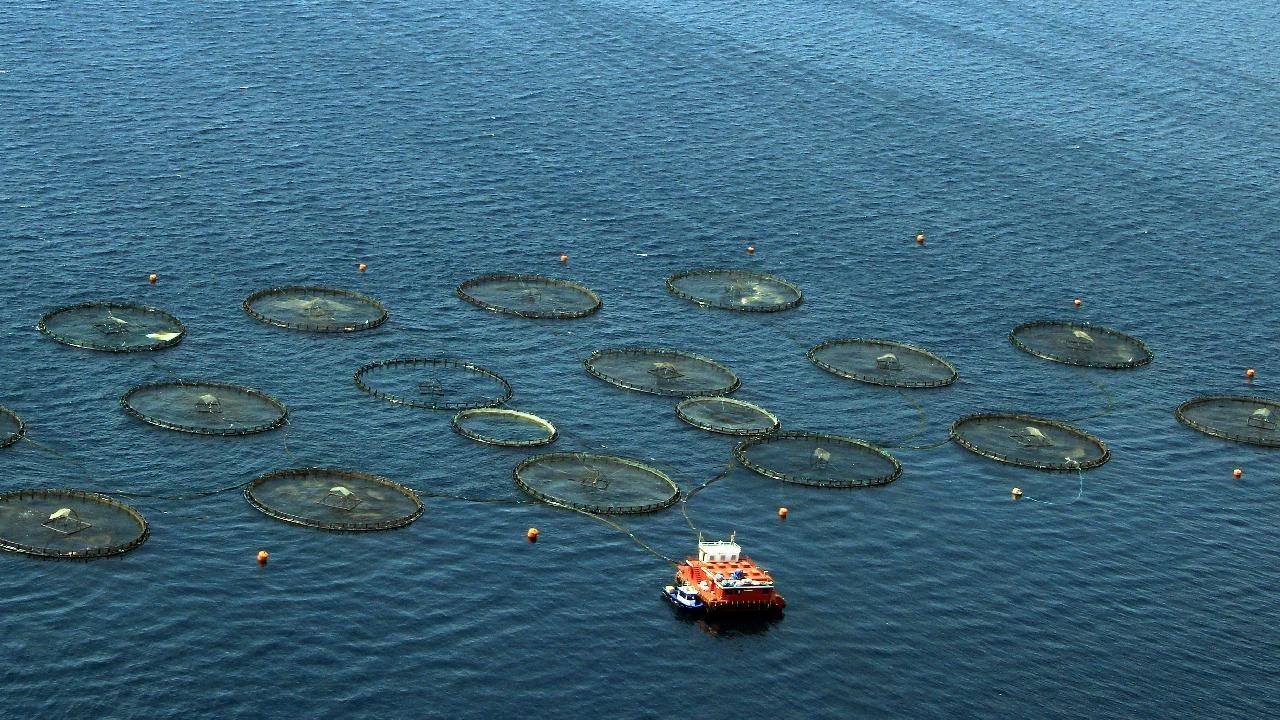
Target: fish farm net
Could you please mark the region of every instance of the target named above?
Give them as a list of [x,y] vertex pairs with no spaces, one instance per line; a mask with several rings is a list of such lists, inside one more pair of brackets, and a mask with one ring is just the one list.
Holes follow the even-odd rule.
[[511,385],[499,375],[478,365],[450,358],[403,358],[372,362],[358,369],[354,376],[356,385],[366,393],[391,403],[433,410],[461,410],[501,406],[511,398],[513,393]]
[[287,421],[287,409],[280,401],[256,389],[237,385],[210,381],[175,380],[140,385],[129,390],[120,400],[123,409],[131,415],[158,427],[196,434],[229,436],[253,434],[277,428]]
[[279,327],[305,331],[334,333],[359,331],[377,327],[388,319],[388,311],[378,300],[360,293],[334,288],[311,286],[289,286],[262,290],[249,295],[241,304],[245,312],[258,321]]
[[954,422],[950,431],[952,439],[967,450],[988,458],[1014,465],[1039,469],[1065,471],[1089,469],[1104,464],[1109,458],[1109,450],[1103,441],[1088,433],[1063,422],[1021,414],[1001,413],[986,413],[962,417]]
[[702,395],[721,395],[730,393],[739,386],[739,379],[731,370],[712,360],[692,353],[665,349],[643,348],[622,348],[597,351],[584,360],[585,369],[595,377],[621,388],[658,395],[684,397]]
[[1123,333],[1096,325],[1059,321],[1037,321],[1019,325],[1009,335],[1011,343],[1020,350],[1042,358],[1070,365],[1109,369],[1125,369],[1139,367],[1152,361],[1153,354],[1142,341]]
[[461,411],[451,419],[451,426],[460,434],[470,439],[487,444],[511,447],[532,447],[550,444],[558,437],[557,429],[548,421],[534,414],[499,408],[478,408]]
[[536,275],[490,274],[468,280],[459,285],[456,290],[458,296],[465,301],[484,309],[499,313],[534,319],[570,319],[588,316],[599,310],[602,304],[596,293],[577,283]]
[[599,514],[633,514],[653,512],[670,506],[679,500],[679,487],[664,473],[638,461],[622,457],[582,453],[550,453],[527,458],[515,467],[513,474],[515,485],[533,497],[548,503]]
[[676,407],[676,413],[680,420],[699,429],[717,433],[732,435],[755,435],[766,434],[779,428],[779,419],[767,410],[748,402],[726,397],[693,397],[680,401]]
[[156,308],[122,303],[85,303],[55,309],[45,314],[39,322],[38,329],[44,334],[61,343],[76,347],[111,352],[134,352],[163,349],[178,344],[186,331],[182,322],[172,315]]
[[356,471],[314,467],[274,471],[255,478],[244,490],[245,497],[252,506],[269,516],[293,524],[328,530],[355,531],[384,530],[406,526],[421,516],[425,508],[414,491],[387,478]]
[[892,455],[867,442],[847,437],[807,432],[783,431],[744,441],[735,448],[734,455],[743,466],[764,476],[786,482],[810,486],[844,488],[883,485],[895,480],[901,475],[901,465]]
[[674,295],[704,307],[708,307],[747,312],[776,312],[794,308],[802,302],[803,294],[797,286],[779,277],[753,271],[730,269],[697,269],[677,273],[666,280],[667,289]]
[[957,372],[951,364],[928,350],[906,343],[874,339],[837,339],[818,344],[808,351],[808,357],[817,367],[842,377],[873,384],[905,388],[931,388],[949,385],[957,379]]
[[25,434],[25,424],[17,414],[8,408],[0,407],[0,448],[5,448],[19,441]]
[[87,559],[116,555],[133,549],[145,542],[149,534],[148,523],[135,509],[106,496],[76,490],[42,489],[0,493],[0,549],[42,557]]
[[1175,412],[1177,419],[1188,426],[1208,435],[1240,442],[1272,447],[1280,447],[1280,402],[1255,397],[1235,396],[1207,396],[1194,399],[1180,405]]

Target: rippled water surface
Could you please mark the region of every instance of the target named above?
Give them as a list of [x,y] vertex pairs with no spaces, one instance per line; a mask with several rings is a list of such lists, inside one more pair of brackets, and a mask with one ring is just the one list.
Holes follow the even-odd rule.
[[[1172,408],[1199,393],[1278,394],[1277,201],[1280,16],[1273,2],[847,2],[312,2],[17,3],[7,5],[0,42],[1,403],[23,415],[31,440],[0,451],[4,488],[69,487],[146,495],[185,495],[236,486],[263,472],[307,463],[375,471],[425,492],[513,502],[512,466],[532,452],[479,445],[450,431],[447,414],[390,405],[358,391],[351,373],[373,359],[435,355],[461,357],[501,373],[516,389],[512,406],[551,419],[562,433],[551,449],[611,452],[652,462],[689,490],[723,470],[735,441],[681,424],[670,399],[618,390],[584,373],[580,360],[608,346],[667,346],[717,359],[743,380],[736,396],[774,411],[787,429],[839,433],[899,447],[903,477],[880,489],[828,490],[787,485],[738,468],[692,501],[689,516],[711,536],[731,533],[774,574],[790,605],[774,625],[719,628],[678,619],[657,597],[670,567],[606,524],[544,505],[433,499],[417,523],[389,533],[329,534],[271,520],[231,491],[191,500],[130,499],[151,522],[152,538],[135,552],[86,564],[0,556],[2,715],[16,717],[661,717],[694,713],[731,717],[1265,717],[1280,714],[1276,451],[1209,438],[1176,423]],[[178,377],[225,380],[260,388],[290,406],[289,426],[250,437],[193,437],[149,426],[123,413],[117,400],[131,385]],[[999,409],[1072,420],[1109,443],[1113,460],[1082,477],[1006,467],[942,441],[956,416]],[[178,347],[118,356],[61,346],[34,330],[41,313],[61,305],[105,299],[150,303],[180,316],[190,331]],[[955,363],[961,380],[948,388],[901,392],[833,377],[805,360],[806,348],[831,337],[883,337],[917,343]],[[373,331],[337,336],[293,332],[252,321],[238,305],[251,291],[282,284],[327,284],[372,294],[388,306],[392,319]],[[1151,366],[1119,372],[1064,367],[1016,351],[1005,334],[1034,319],[1086,319],[1136,335],[1156,352]],[[458,282],[488,272],[542,273],[579,281],[601,294],[603,310],[583,320],[533,321],[481,311],[453,295]],[[778,274],[805,290],[801,307],[771,316],[703,309],[667,294],[662,278],[690,267],[741,267]],[[696,540],[676,508],[623,523],[661,554],[682,558]],[[1038,502],[1008,500],[1015,484]]]

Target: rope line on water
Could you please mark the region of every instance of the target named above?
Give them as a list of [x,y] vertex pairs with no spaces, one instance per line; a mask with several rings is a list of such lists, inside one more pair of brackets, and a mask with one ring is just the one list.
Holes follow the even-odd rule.
[[679,562],[660,552],[641,539],[633,532],[624,526],[605,517],[594,513],[567,505],[548,501],[547,504],[576,512],[596,520],[615,529],[627,535],[640,547],[656,558],[666,562],[674,566],[679,565]]
[[1070,505],[1082,499],[1084,487],[1083,476],[1083,470],[1077,465],[1076,470],[1079,484],[1078,491],[1075,497],[1068,501],[1062,503],[1045,500],[1040,500],[1028,495],[1024,495],[1023,499],[1040,504],[1053,505]]
[[731,456],[729,460],[723,469],[713,477],[683,495],[680,502],[681,512],[686,522],[690,529],[695,535],[699,535],[699,531],[692,521],[688,512],[688,503],[701,491],[712,484],[728,477],[733,471],[736,465],[736,458]]

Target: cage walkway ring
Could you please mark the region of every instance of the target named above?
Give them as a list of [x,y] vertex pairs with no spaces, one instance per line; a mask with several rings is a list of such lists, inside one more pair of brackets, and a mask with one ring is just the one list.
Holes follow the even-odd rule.
[[334,333],[356,332],[377,327],[386,321],[390,315],[384,305],[376,299],[363,293],[330,287],[294,285],[263,289],[250,294],[242,303],[243,310],[255,320],[278,327],[311,332]]
[[61,489],[35,489],[0,493],[0,549],[46,558],[91,559],[123,554],[141,545],[149,538],[149,525],[140,513],[132,507],[107,496],[79,490]]
[[579,283],[531,274],[487,274],[467,280],[457,286],[456,291],[459,298],[478,307],[497,313],[532,319],[571,319],[585,317],[597,312],[603,306],[600,297],[593,291]]
[[336,531],[364,531],[387,530],[406,526],[423,515],[424,507],[417,494],[411,489],[384,477],[368,473],[336,468],[309,467],[278,470],[258,476],[243,491],[249,504],[270,517],[296,525]]
[[803,293],[795,284],[776,276],[751,270],[731,269],[694,269],[676,273],[666,279],[666,286],[669,292],[675,296],[701,306],[744,312],[778,312],[797,307],[803,301]]
[[[514,394],[509,382],[499,374],[477,364],[451,358],[434,357],[383,359],[358,368],[354,375],[355,384],[365,393],[390,403],[423,409],[460,411],[471,409],[503,406]],[[369,378],[385,370],[417,370],[423,368],[430,370],[428,374],[392,379],[401,386],[390,390],[380,389]],[[436,374],[436,370],[447,370],[452,377],[448,388]],[[482,383],[483,387],[466,387],[464,392],[457,391],[452,385]],[[447,399],[451,395],[468,397],[462,401]]]
[[698,396],[684,399],[676,405],[675,411],[678,418],[689,425],[710,432],[729,435],[746,436],[765,434],[777,430],[780,423],[774,414],[755,404],[729,397],[719,396]]
[[905,342],[877,339],[852,338],[828,340],[809,349],[806,355],[814,365],[837,376],[872,384],[903,388],[933,388],[951,385],[958,377],[955,367],[938,355],[924,348]]
[[516,486],[529,495],[544,502],[598,514],[636,514],[654,512],[669,507],[679,501],[681,494],[678,486],[667,474],[640,461],[618,456],[578,452],[574,453],[547,453],[526,458],[513,469],[513,479]]
[[14,411],[0,405],[0,434],[0,448],[7,448],[20,440],[25,436],[26,428],[24,421]]
[[1266,447],[1280,447],[1280,402],[1259,397],[1219,395],[1198,397],[1183,403],[1175,411],[1176,418],[1185,425],[1210,436]]
[[725,366],[709,358],[688,352],[659,348],[628,347],[601,350],[593,353],[582,362],[586,371],[601,380],[620,388],[657,395],[683,397],[702,395],[726,395],[737,389],[741,383],[738,376]]
[[888,452],[866,441],[842,436],[802,431],[779,431],[741,442],[733,451],[736,459],[745,467],[763,476],[790,483],[818,487],[844,488],[876,486],[891,483],[901,475],[902,467],[898,460]]
[[56,308],[44,314],[36,327],[40,332],[60,343],[70,346],[107,352],[126,353],[164,349],[178,344],[186,333],[186,327],[179,319],[164,310],[143,305],[112,302],[88,302]]
[[180,379],[142,384],[129,389],[120,399],[120,405],[128,414],[152,425],[166,429],[202,435],[239,436],[268,431],[280,427],[288,420],[287,407],[275,398],[255,388],[217,381]]
[[963,448],[981,456],[1007,464],[1049,471],[1069,471],[1090,469],[1106,463],[1110,457],[1109,449],[1101,439],[1066,422],[1019,413],[980,413],[961,417],[952,423],[949,436]]
[[1154,354],[1141,340],[1119,331],[1093,324],[1064,321],[1033,321],[1016,326],[1009,334],[1010,342],[1018,349],[1040,358],[1069,365],[1107,369],[1132,369],[1148,364],[1153,360]]
[[[552,423],[534,414],[503,408],[473,408],[459,412],[451,418],[450,423],[454,430],[465,437],[486,444],[509,447],[534,447],[550,444],[558,438],[558,431]],[[495,426],[487,430],[480,427],[486,423]]]

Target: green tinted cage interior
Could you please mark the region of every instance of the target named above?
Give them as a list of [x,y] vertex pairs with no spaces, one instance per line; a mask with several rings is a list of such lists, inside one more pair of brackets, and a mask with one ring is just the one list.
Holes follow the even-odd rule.
[[615,456],[584,453],[550,453],[527,458],[516,466],[513,472],[514,483],[524,492],[544,502],[599,514],[633,514],[653,512],[670,506],[679,500],[680,492],[675,482],[663,472],[636,460]]
[[1190,400],[1179,406],[1175,412],[1177,419],[1191,428],[1212,436],[1250,444],[1280,448],[1280,402],[1257,397],[1241,396],[1205,396]]
[[247,297],[241,304],[245,312],[258,321],[279,327],[303,331],[339,333],[360,331],[377,327],[388,319],[388,312],[381,302],[365,294],[341,289],[317,286],[286,286],[257,291]]
[[0,549],[43,557],[89,559],[120,554],[140,546],[149,537],[149,528],[145,519],[133,508],[109,497],[83,491],[59,489],[39,489],[0,493]]
[[536,275],[504,274],[489,274],[467,280],[457,287],[456,292],[461,299],[484,309],[499,313],[534,319],[568,319],[584,317],[595,313],[603,304],[595,292],[577,283]]
[[658,348],[620,348],[597,351],[584,360],[584,367],[591,375],[618,387],[640,392],[667,396],[724,395],[738,388],[739,379],[731,370],[715,361],[692,353]]
[[779,277],[749,270],[731,269],[695,269],[678,273],[666,279],[666,287],[673,295],[704,307],[708,307],[747,312],[777,312],[795,307],[803,301],[803,294],[797,286]]
[[1154,355],[1140,340],[1118,331],[1096,325],[1063,321],[1036,321],[1017,326],[1009,335],[1011,343],[1020,350],[1044,359],[1071,365],[1109,369],[1126,369],[1139,367],[1152,361]]
[[174,316],[160,309],[134,304],[104,302],[100,303],[85,303],[58,308],[48,312],[39,320],[38,329],[45,335],[61,343],[71,346],[108,352],[137,352],[168,348],[180,342],[186,331],[185,325]]
[[808,357],[818,367],[842,377],[872,384],[906,388],[934,388],[951,384],[958,377],[955,368],[941,357],[923,348],[906,343],[886,340],[856,338],[831,340],[815,346],[808,351]]
[[175,380],[140,385],[129,390],[120,400],[122,408],[132,416],[159,427],[189,433],[209,435],[246,435],[275,429],[287,422],[287,409],[281,402],[257,389],[221,382],[193,380]]
[[1039,469],[1064,471],[1089,469],[1104,464],[1110,458],[1109,450],[1103,441],[1088,433],[1063,422],[1029,415],[1013,413],[983,413],[960,418],[953,423],[951,430],[952,439],[967,450],[991,459],[1009,464]]
[[735,457],[744,466],[764,476],[786,482],[810,486],[839,488],[883,485],[896,480],[901,474],[901,465],[892,455],[866,441],[835,435],[795,431],[781,431],[741,442],[734,450]]
[[358,531],[391,529],[406,526],[421,516],[425,508],[414,491],[387,478],[367,473],[341,469],[312,467],[274,471],[255,478],[245,490],[245,497],[252,506],[271,517],[293,524],[328,530]]

